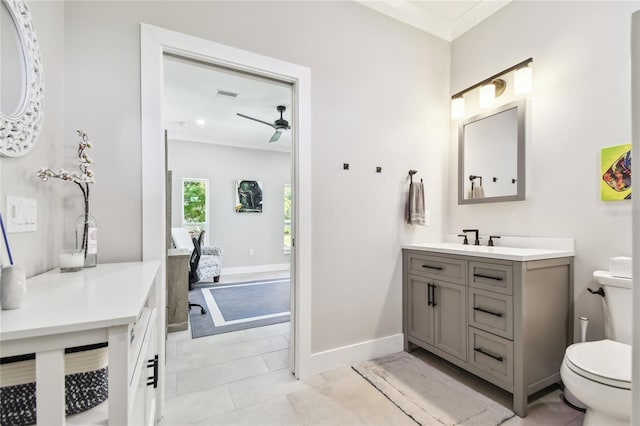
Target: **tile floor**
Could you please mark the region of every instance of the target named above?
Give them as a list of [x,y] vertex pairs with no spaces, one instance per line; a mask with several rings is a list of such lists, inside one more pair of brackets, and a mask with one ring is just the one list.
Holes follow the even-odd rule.
[[[289,322],[274,325],[195,339],[191,339],[189,331],[169,334],[167,342],[166,413],[159,426],[180,425],[352,425],[416,425],[413,421],[349,367],[334,370],[299,381],[292,377],[288,371],[289,353]],[[514,416],[503,425],[582,425],[583,414],[566,406],[560,399],[560,389],[552,389],[531,403],[528,416],[523,419]],[[509,394],[421,350],[415,350],[415,354],[429,363],[507,406],[511,403]]]
[[[276,426],[301,425],[336,426],[365,425],[393,426],[416,425],[413,421],[349,367],[341,368],[298,381],[289,374],[289,322],[195,339],[191,339],[190,331],[170,333],[167,339],[167,358],[165,384],[167,393],[165,417],[159,422],[159,426],[211,425]],[[563,404],[560,389],[549,389],[530,399],[528,416],[524,419],[516,416],[504,422],[503,426],[580,426],[584,415]],[[512,404],[510,394],[418,348],[413,354],[456,379],[508,407]],[[106,402],[95,409],[67,418],[67,425],[106,425]],[[256,275],[235,275],[223,277],[221,283],[226,283],[266,278],[280,278],[281,272]]]

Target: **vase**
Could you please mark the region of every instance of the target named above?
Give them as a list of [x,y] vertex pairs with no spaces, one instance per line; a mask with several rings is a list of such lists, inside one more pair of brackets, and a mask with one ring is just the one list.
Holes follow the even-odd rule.
[[26,285],[25,270],[22,266],[12,265],[1,268],[0,275],[0,305],[3,310],[15,309],[21,307],[25,298],[26,292]]
[[88,209],[85,214],[79,216],[76,221],[76,248],[84,252],[84,268],[95,267],[97,264],[98,241],[97,243],[97,224],[95,218],[89,214]]

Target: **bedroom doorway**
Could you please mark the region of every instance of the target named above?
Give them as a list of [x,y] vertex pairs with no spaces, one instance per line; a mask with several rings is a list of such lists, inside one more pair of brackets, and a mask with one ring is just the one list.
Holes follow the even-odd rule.
[[171,201],[171,210],[167,215],[172,231],[181,228],[189,232],[190,236],[202,241],[196,274],[192,274],[189,297],[190,303],[195,304],[189,313],[192,337],[196,338],[281,323],[290,322],[291,313],[292,177],[292,110],[293,94],[292,84],[165,53],[164,58],[163,115],[167,138],[168,197]]
[[[311,128],[310,124],[311,88],[310,70],[305,67],[151,25],[141,24],[141,75],[142,201],[142,260],[158,260],[162,264],[158,278],[165,286],[166,247],[165,210],[165,158],[162,109],[163,75],[163,57],[166,52],[193,59],[290,83],[293,88],[293,100],[291,112],[295,125],[292,129],[293,141],[292,200],[293,204],[291,270],[292,281],[291,346],[292,352],[290,370],[297,378],[309,377],[313,372],[311,352],[311,183]],[[160,311],[158,334],[164,334],[165,313]],[[165,376],[165,353],[160,353],[160,375]],[[162,384],[159,391],[161,404],[166,393]],[[161,303],[166,303],[163,293]]]

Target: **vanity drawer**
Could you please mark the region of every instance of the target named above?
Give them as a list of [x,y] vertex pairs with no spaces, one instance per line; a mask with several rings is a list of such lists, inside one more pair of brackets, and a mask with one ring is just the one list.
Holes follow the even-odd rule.
[[513,269],[511,265],[505,265],[474,261],[469,261],[469,285],[473,287],[505,294],[513,295]]
[[487,374],[491,377],[504,384],[513,384],[513,342],[504,338],[476,329],[473,327],[468,327],[469,346],[469,363],[477,369]]
[[496,293],[474,288],[469,288],[469,325],[509,339],[513,339],[513,300],[512,296]]
[[409,253],[408,256],[409,272],[420,275],[440,279],[453,283],[466,285],[466,261],[464,260],[423,254]]

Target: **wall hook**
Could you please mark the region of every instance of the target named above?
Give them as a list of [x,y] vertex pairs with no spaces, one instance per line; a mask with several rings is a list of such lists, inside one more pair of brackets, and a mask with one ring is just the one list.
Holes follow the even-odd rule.
[[343,170],[349,170],[349,163],[343,163]]
[[413,175],[417,173],[417,170],[415,170],[411,169],[410,171],[409,169],[408,175],[409,173],[411,183],[413,183]]
[[377,166],[376,169],[376,173],[380,173],[382,172],[382,168],[381,166]]

